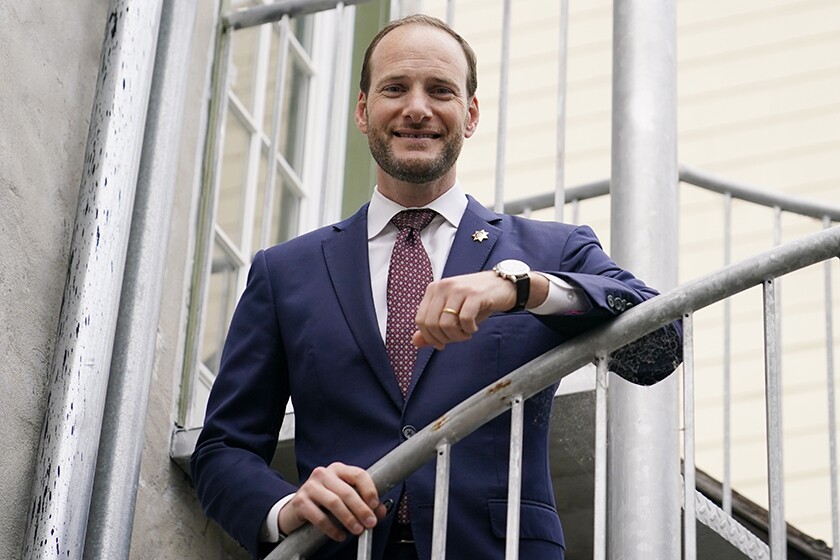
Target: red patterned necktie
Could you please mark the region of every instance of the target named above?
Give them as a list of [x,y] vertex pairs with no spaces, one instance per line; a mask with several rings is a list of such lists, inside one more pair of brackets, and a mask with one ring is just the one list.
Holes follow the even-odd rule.
[[428,225],[435,215],[434,211],[426,209],[420,210],[405,210],[394,216],[391,221],[396,225],[399,231],[391,256],[387,285],[387,306],[386,347],[395,375],[403,396],[407,395],[417,355],[417,349],[411,342],[411,338],[416,329],[415,321],[417,309],[428,285],[433,279],[431,264],[420,238],[420,231]]
[[[420,238],[420,231],[428,225],[435,215],[434,211],[426,209],[420,210],[405,210],[394,216],[391,221],[397,226],[399,232],[392,252],[387,283],[387,306],[386,347],[394,372],[404,399],[409,389],[418,349],[411,343],[411,338],[416,329],[415,321],[417,309],[428,285],[433,279],[431,264]],[[402,524],[409,524],[408,497],[404,494],[400,500],[397,512],[397,521]]]

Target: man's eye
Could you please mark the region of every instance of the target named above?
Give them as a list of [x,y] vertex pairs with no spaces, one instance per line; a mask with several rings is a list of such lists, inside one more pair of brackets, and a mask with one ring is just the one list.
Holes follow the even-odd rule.
[[449,96],[454,95],[454,93],[451,89],[443,87],[438,87],[440,88],[435,88],[432,90],[432,94],[438,96]]
[[402,88],[398,86],[385,86],[387,87],[383,88],[383,92],[390,93],[398,93],[402,92]]

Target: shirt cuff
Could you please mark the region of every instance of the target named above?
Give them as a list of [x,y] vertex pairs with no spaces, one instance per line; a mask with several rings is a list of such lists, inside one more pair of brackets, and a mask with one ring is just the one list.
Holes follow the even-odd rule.
[[273,543],[279,542],[288,535],[281,533],[279,529],[279,516],[280,510],[295,496],[295,492],[278,500],[272,507],[266,517],[261,527],[259,536],[260,542]]
[[546,278],[549,282],[548,294],[545,301],[541,304],[528,310],[532,313],[538,315],[554,315],[580,313],[587,310],[589,306],[587,299],[580,289],[574,287],[564,280],[553,275],[535,271],[535,273],[540,274]]

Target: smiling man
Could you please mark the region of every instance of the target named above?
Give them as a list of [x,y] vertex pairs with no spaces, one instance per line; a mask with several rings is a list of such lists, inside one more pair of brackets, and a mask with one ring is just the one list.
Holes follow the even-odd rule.
[[[528,220],[491,212],[463,192],[455,168],[464,141],[475,133],[479,120],[475,53],[457,33],[437,19],[417,15],[392,22],[375,37],[365,54],[355,120],[379,168],[371,201],[348,219],[255,254],[247,286],[232,320],[218,376],[210,397],[204,427],[192,459],[192,473],[205,511],[256,556],[307,522],[315,525],[334,540],[313,558],[356,558],[355,538],[366,528],[374,528],[374,559],[430,559],[435,466],[430,462],[385,496],[379,496],[365,468],[460,402],[526,362],[658,293],[608,259],[590,228]],[[453,447],[447,555],[451,558],[504,558],[510,417],[503,414]],[[548,387],[525,404],[520,558],[563,559],[566,546],[555,506],[548,465],[549,414],[555,387]],[[294,486],[269,468],[287,399],[292,398],[296,417],[295,447],[301,486]],[[674,370],[678,356],[661,352],[658,363],[649,364],[643,379],[651,383]],[[667,336],[678,337],[678,329],[669,325]]]

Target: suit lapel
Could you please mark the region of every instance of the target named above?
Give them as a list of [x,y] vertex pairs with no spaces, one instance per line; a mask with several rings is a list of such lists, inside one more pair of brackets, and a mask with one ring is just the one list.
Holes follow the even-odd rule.
[[331,282],[337,296],[345,318],[357,343],[382,386],[398,408],[403,409],[403,399],[393,372],[378,328],[370,285],[369,260],[367,245],[367,205],[356,214],[347,220],[334,226],[335,233],[323,241],[322,248]]
[[[495,225],[501,220],[499,216],[484,207],[474,199],[468,196],[468,204],[460,223],[443,272],[443,277],[448,277],[478,272],[484,269],[490,254],[494,246],[502,233],[501,229]],[[430,347],[419,349],[408,397],[421,376],[435,350]],[[475,240],[473,236],[482,230],[487,233],[487,239],[480,241]]]
[[[495,225],[502,219],[498,215],[485,208],[472,198],[468,196],[468,204],[460,223],[442,276],[447,277],[478,272],[484,269],[491,252],[503,231]],[[487,239],[483,241],[478,241],[472,237],[482,231],[487,232]]]

